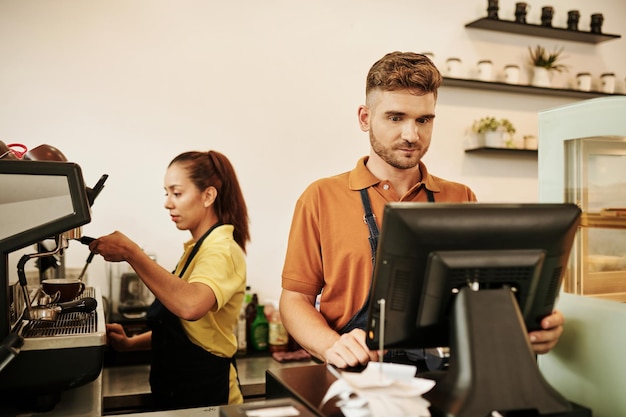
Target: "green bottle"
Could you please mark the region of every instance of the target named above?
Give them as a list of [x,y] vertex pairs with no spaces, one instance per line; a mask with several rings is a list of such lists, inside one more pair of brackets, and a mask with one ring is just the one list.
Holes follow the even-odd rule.
[[268,321],[264,313],[264,305],[257,305],[257,313],[251,327],[251,343],[254,350],[260,351],[264,351],[268,349],[268,345],[269,325]]

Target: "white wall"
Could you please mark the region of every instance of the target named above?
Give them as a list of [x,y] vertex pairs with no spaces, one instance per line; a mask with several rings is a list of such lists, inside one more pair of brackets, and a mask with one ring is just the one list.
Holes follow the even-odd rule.
[[[140,243],[167,268],[173,268],[189,235],[175,229],[163,208],[162,177],[167,163],[181,151],[216,149],[228,155],[236,167],[249,206],[253,241],[249,248],[249,282],[263,299],[277,299],[280,289],[280,276],[293,204],[306,185],[314,179],[351,169],[359,157],[368,153],[368,137],[357,128],[356,107],[364,101],[364,77],[373,62],[391,50],[431,51],[440,66],[448,56],[460,57],[469,72],[479,59],[492,59],[498,71],[510,63],[525,64],[528,47],[540,44],[550,49],[564,45],[571,70],[553,80],[559,86],[566,86],[577,72],[616,72],[621,93],[626,72],[625,38],[594,45],[469,29],[463,25],[485,15],[487,0],[378,0],[255,1],[163,0],[0,0],[0,141],[19,142],[32,148],[43,143],[54,145],[82,167],[87,185],[93,185],[104,172],[111,176],[93,208],[93,221],[84,227],[84,234],[98,236],[119,229]],[[441,88],[433,145],[425,160],[434,174],[471,185],[481,201],[537,201],[537,161],[527,157],[487,157],[463,153],[464,132],[474,119],[488,115],[511,118],[521,134],[537,134],[537,111],[573,101],[565,99]],[[577,7],[581,13],[580,30],[588,30],[590,13],[605,13],[604,32],[619,35],[626,21],[626,2],[611,0],[554,0],[556,26],[565,27],[566,11]],[[74,242],[66,252],[68,267],[82,267],[88,250]],[[106,288],[105,263],[97,257],[89,269],[90,281]],[[514,0],[501,1],[500,18],[513,19]],[[538,23],[542,1],[532,0],[528,23]]]

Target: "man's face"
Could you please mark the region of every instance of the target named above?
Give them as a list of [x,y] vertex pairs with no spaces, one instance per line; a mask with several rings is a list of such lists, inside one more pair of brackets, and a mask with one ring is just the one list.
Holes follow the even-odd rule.
[[431,140],[435,111],[436,100],[434,94],[416,95],[407,90],[397,91],[377,91],[371,92],[368,98],[368,105],[360,108],[359,115],[362,131],[369,131],[370,141],[372,149],[383,161],[397,169],[407,169],[415,167],[428,150]]

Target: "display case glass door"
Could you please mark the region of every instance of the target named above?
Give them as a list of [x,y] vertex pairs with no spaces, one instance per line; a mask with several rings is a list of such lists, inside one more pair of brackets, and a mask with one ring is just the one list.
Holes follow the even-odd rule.
[[575,139],[564,141],[565,163],[565,200],[578,205],[583,211],[580,228],[571,258],[571,271],[564,283],[564,290],[571,293],[611,299],[622,302],[626,301],[626,137],[607,136]]

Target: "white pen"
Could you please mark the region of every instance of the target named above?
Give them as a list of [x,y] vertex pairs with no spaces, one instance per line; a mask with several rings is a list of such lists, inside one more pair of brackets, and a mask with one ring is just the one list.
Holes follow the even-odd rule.
[[336,370],[334,366],[330,364],[326,364],[326,366],[329,372],[338,379],[342,380],[343,379],[341,374]]
[[380,327],[379,336],[379,377],[382,382],[384,375],[383,371],[384,355],[384,341],[385,337],[384,333],[385,325],[385,298],[378,300],[380,307],[380,316],[379,329]]

